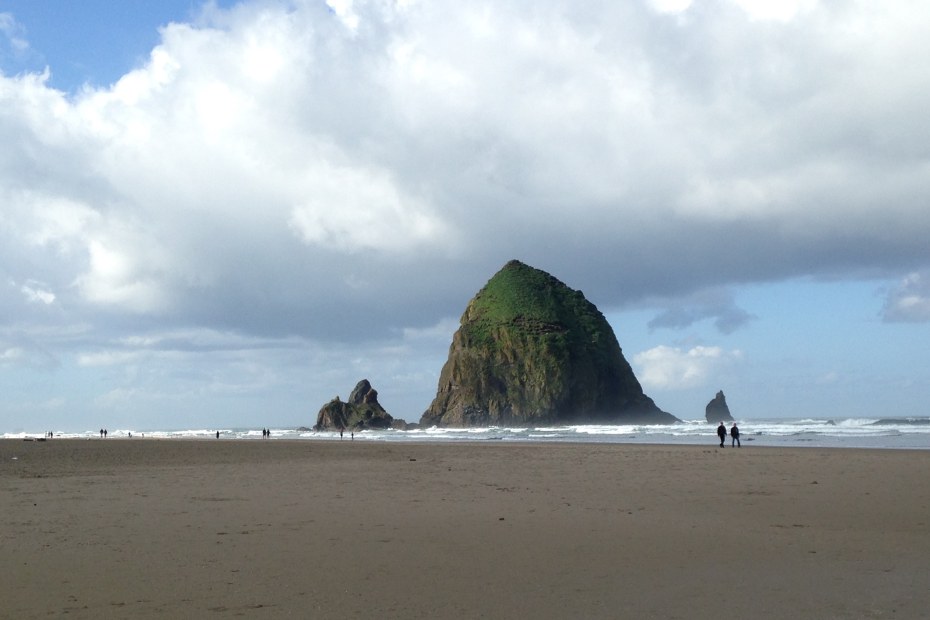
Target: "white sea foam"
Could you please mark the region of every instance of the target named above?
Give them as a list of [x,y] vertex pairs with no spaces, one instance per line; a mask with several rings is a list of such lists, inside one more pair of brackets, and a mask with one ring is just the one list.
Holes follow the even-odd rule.
[[[709,424],[703,420],[689,420],[671,425],[573,425],[530,428],[491,427],[456,429],[431,427],[407,431],[388,430],[355,432],[354,440],[386,442],[437,442],[486,441],[519,443],[526,442],[637,443],[717,445],[716,424]],[[739,421],[743,445],[854,447],[930,449],[930,418],[911,418],[892,419],[868,418],[835,419],[764,419]],[[197,429],[149,430],[124,429],[108,430],[107,440],[137,439],[148,438],[169,438],[216,441],[217,430],[221,440],[262,440],[260,428]],[[338,432],[299,431],[294,428],[271,428],[271,440],[299,440],[352,441],[351,432],[345,432],[341,438]],[[100,439],[99,429],[79,432],[56,432],[54,437]],[[11,439],[42,438],[45,432],[4,433],[1,437]]]

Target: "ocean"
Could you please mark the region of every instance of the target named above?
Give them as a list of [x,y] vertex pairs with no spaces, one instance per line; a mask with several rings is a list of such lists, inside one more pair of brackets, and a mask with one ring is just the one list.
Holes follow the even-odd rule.
[[[364,431],[355,433],[354,440],[382,442],[485,442],[568,442],[636,444],[672,444],[717,446],[716,425],[702,420],[690,420],[674,425],[573,425],[530,428],[509,428],[499,427],[459,429],[433,428],[404,431]],[[906,449],[930,449],[930,417],[913,418],[797,419],[738,420],[743,447],[764,446]],[[216,431],[220,432],[220,439],[262,440],[262,428],[214,428],[210,429],[108,429],[108,439],[149,438],[216,439]],[[353,440],[348,430],[341,439],[338,432],[303,431],[293,428],[271,428],[271,440]],[[99,439],[99,429],[74,433],[56,432],[54,437]],[[6,433],[1,436],[8,439],[43,437],[44,431],[29,433]],[[725,445],[730,446],[729,436]]]

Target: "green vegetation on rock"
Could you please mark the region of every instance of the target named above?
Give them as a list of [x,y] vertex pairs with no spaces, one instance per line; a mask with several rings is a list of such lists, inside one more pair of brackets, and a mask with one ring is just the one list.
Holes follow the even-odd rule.
[[672,422],[676,418],[660,410],[642,391],[605,317],[581,294],[549,274],[514,260],[507,263],[468,304],[452,343],[448,360],[442,370],[436,398],[421,419],[421,424],[446,426],[533,425],[556,422],[575,423],[615,421]]

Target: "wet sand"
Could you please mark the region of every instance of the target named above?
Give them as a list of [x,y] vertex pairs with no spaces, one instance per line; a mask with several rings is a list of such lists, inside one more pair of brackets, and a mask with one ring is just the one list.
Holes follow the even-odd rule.
[[284,618],[927,618],[930,610],[930,451],[879,451],[846,449],[560,444],[379,444],[360,441],[135,440],[0,440],[0,616],[14,618],[233,617]]

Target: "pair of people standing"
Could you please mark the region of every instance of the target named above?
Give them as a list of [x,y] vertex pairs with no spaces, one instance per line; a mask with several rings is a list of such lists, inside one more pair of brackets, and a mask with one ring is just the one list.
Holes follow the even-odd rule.
[[[739,429],[734,421],[729,433],[731,437],[731,446],[741,447],[740,436]],[[723,422],[721,421],[717,429],[717,434],[720,440],[720,447],[725,447],[725,440],[727,436],[727,430]]]
[[270,438],[271,433],[270,429],[266,429],[264,427],[262,433],[263,439]]

